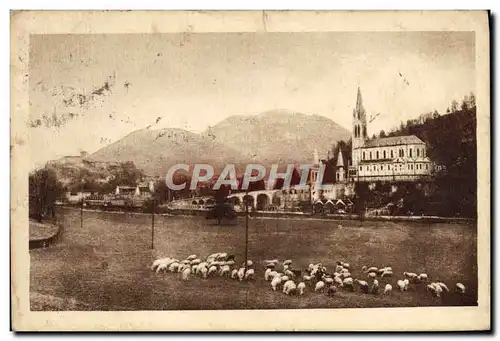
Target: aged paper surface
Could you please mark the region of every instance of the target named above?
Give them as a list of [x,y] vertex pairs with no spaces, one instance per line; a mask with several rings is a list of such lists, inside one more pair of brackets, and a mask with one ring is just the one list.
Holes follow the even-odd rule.
[[[13,329],[20,331],[83,331],[87,330],[156,331],[264,330],[269,331],[363,331],[484,330],[490,328],[490,102],[489,21],[487,12],[447,11],[390,12],[238,11],[148,12],[20,11],[11,13],[11,207],[12,303]],[[180,219],[175,212],[196,211],[208,200],[197,193],[183,198],[167,189],[166,208],[171,215],[106,212],[82,207],[127,190],[140,197],[143,189],[119,182],[109,190],[85,190],[68,189],[68,202],[51,211],[63,227],[57,239],[33,237],[30,230],[51,224],[31,220],[29,174],[48,163],[86,150],[106,159],[104,163],[142,144],[144,148],[132,161],[163,180],[167,171],[159,154],[152,157],[155,143],[165,136],[192,147],[179,147],[185,157],[173,156],[168,163],[210,163],[203,157],[215,149],[223,163],[232,149],[238,158],[246,139],[259,146],[251,157],[254,164],[271,154],[284,163],[310,162],[311,157],[298,155],[315,150],[313,164],[320,163],[319,157],[335,160],[334,188],[343,188],[329,199],[311,189],[308,199],[323,215],[301,220],[304,213],[282,198],[275,203],[273,193],[265,190],[250,192],[252,233],[245,256],[245,211],[239,212],[238,229],[224,226],[207,228],[203,219],[184,214]],[[405,211],[400,221],[380,220],[388,214],[383,210],[362,209],[367,218],[359,223],[348,199],[359,198],[358,183],[389,183],[396,193],[404,182],[432,189],[433,181],[416,180],[415,175],[441,169],[435,151],[427,150],[429,142],[387,131],[430,111],[424,122],[439,122],[439,116],[468,113],[474,107],[476,129],[460,143],[477,141],[477,218],[468,219],[466,198],[456,204],[451,218],[422,210],[422,216],[439,216],[436,221],[407,223],[421,212]],[[192,277],[184,282],[180,274],[157,274],[149,269],[155,259],[165,257],[185,258],[193,252],[204,260],[212,251],[236,253],[237,262],[254,257],[255,278],[240,280]],[[279,258],[280,269],[286,258],[300,263],[297,271],[317,274],[326,265],[323,276],[313,280],[330,286],[337,265],[350,270],[354,278],[362,280],[352,293],[344,285],[323,291],[307,286],[305,295],[299,295],[300,288],[274,292],[264,280],[265,259]],[[272,141],[282,125],[297,126],[290,117],[302,117],[281,109],[289,109],[327,116],[344,127],[327,145],[350,139],[350,148],[327,149],[314,136],[326,138],[320,126],[335,127],[330,121],[300,128],[287,141],[295,141],[291,148]],[[265,115],[276,128],[265,137],[245,128],[245,119],[234,124],[223,134],[241,134],[229,148],[192,143],[193,133],[219,141],[223,133],[207,130],[232,115],[252,114],[273,110]],[[381,285],[378,295],[373,294],[373,279],[362,265],[395,269],[390,281],[376,272]],[[108,149],[130,133],[141,129],[157,133],[150,143],[138,138],[120,148]],[[445,281],[449,290],[426,289],[424,271],[433,282]],[[150,247],[145,236],[151,221],[158,226]],[[405,146],[399,157],[381,157],[394,146]],[[178,220],[186,231],[162,232],[162,226],[176,226]],[[68,207],[79,191],[82,206]],[[230,195],[239,204],[246,200],[243,192]],[[410,289],[398,288],[404,278],[411,278]],[[140,241],[147,251],[129,250]],[[383,293],[385,284],[392,283],[392,294]],[[370,285],[370,293],[363,293],[365,279]],[[326,228],[334,229],[333,237],[323,234]],[[157,158],[156,167],[147,168],[152,158]],[[230,257],[218,255],[233,268]],[[223,273],[223,265],[216,262],[217,273]],[[94,172],[87,176],[101,185]],[[469,178],[464,181],[474,187],[476,179]],[[435,273],[447,266],[450,273]],[[284,150],[283,155],[272,154],[273,150]],[[465,283],[464,294],[456,283]],[[451,106],[440,107],[442,98]],[[164,146],[162,158],[171,152]],[[243,241],[233,245],[235,235]],[[368,162],[378,158],[388,163]],[[431,200],[419,197],[417,204]],[[190,235],[202,238],[188,241]]]

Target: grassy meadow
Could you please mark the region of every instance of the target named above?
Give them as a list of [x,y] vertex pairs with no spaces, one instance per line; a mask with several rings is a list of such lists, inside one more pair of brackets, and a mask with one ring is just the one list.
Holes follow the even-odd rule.
[[[85,211],[82,229],[79,211],[63,208],[60,213],[64,228],[61,242],[48,248],[31,250],[30,280],[31,310],[149,310],[330,308],[436,306],[477,306],[477,229],[475,224],[432,224],[393,222],[372,222],[259,218],[249,218],[248,257],[254,262],[257,278],[252,282],[240,282],[219,277],[203,279],[197,277],[183,283],[179,274],[156,274],[149,269],[155,258],[170,256],[182,259],[193,253],[202,258],[214,252],[225,252],[235,255],[238,263],[245,259],[245,219],[240,217],[236,223],[220,226],[200,217],[169,217],[155,216],[154,249],[151,249],[151,215]],[[273,292],[263,277],[264,270],[263,259],[292,259],[295,268],[304,268],[310,263],[322,262],[332,272],[336,260],[350,262],[353,276],[365,280],[361,266],[391,266],[395,274],[394,278],[380,279],[382,290],[387,282],[395,287],[391,296],[365,294],[340,290],[334,297],[308,290],[304,296],[289,297],[280,292]],[[462,296],[452,292],[438,299],[425,291],[425,284],[411,285],[407,292],[398,292],[396,282],[404,271],[429,274],[431,280],[439,278],[453,291],[456,281],[467,285],[467,293]],[[63,305],[40,302],[48,297],[55,302],[63,301],[72,303]]]

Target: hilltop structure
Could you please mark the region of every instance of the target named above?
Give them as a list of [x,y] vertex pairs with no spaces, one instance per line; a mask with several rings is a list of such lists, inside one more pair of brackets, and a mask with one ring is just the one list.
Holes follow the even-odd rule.
[[356,105],[353,111],[352,154],[352,164],[349,168],[349,180],[355,182],[363,182],[386,181],[394,182],[411,181],[419,181],[426,178],[432,173],[433,167],[433,163],[427,156],[427,144],[414,135],[369,139],[367,138],[367,125],[366,112],[362,100],[360,88],[358,86]]

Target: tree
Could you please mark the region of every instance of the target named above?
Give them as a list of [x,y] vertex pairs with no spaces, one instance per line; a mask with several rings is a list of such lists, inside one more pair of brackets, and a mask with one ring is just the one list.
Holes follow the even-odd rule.
[[432,118],[436,119],[440,116],[438,111],[436,110],[435,109],[432,115]]
[[35,172],[29,175],[29,216],[36,219],[41,222],[43,217],[50,213],[53,217],[55,213],[54,208],[55,201],[63,194],[64,190],[60,182],[58,181],[57,176],[54,170],[48,168],[44,168],[35,171]]
[[379,134],[379,137],[382,138],[386,137],[386,134],[384,130],[381,130]]
[[155,183],[153,196],[154,196],[158,204],[162,204],[166,202],[170,196],[169,197],[169,192],[170,190],[167,186],[165,181],[164,180],[160,180]]
[[468,96],[464,96],[464,99],[462,101],[461,106],[460,106],[462,111],[467,111],[469,108],[469,104],[470,102]]
[[457,111],[458,111],[458,102],[455,100],[454,99],[451,103],[451,112],[453,113]]
[[469,102],[470,108],[472,108],[476,107],[476,103],[475,96],[473,92],[471,92],[469,96]]
[[236,218],[236,214],[232,205],[227,198],[230,187],[223,185],[215,192],[214,196],[215,204],[213,208],[209,211],[207,215],[207,219],[213,218],[217,220],[218,225],[220,225],[223,219],[226,218],[232,219]]

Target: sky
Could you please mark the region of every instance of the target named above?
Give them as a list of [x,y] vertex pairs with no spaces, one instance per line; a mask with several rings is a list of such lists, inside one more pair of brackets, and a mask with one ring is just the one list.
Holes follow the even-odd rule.
[[[213,33],[46,35],[32,35],[30,42],[30,120],[34,122],[44,115],[74,117],[60,126],[50,127],[43,125],[30,128],[31,168],[43,166],[46,161],[85,151],[92,153],[134,131],[150,125],[152,129],[172,127],[200,132],[232,115],[255,114],[274,109],[286,109],[307,114],[324,115],[351,131],[352,110],[355,105],[357,88],[360,87],[368,117],[381,113],[368,126],[368,135],[397,126],[400,122],[434,110],[444,113],[452,100],[460,100],[465,95],[475,91],[475,49],[473,32],[323,32],[319,33]],[[78,94],[87,96],[107,82],[110,89],[81,105],[64,102]]]

